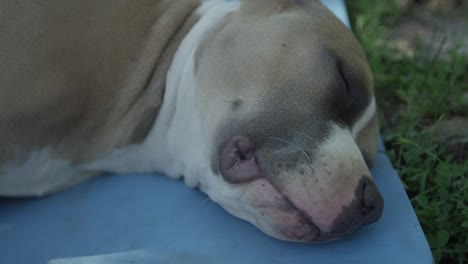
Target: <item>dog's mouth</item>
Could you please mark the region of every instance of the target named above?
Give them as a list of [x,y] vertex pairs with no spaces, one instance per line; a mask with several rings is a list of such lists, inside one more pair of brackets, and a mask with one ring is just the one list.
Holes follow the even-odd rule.
[[[357,180],[348,186],[344,185],[345,190],[338,188],[328,191],[318,187],[319,183],[310,182],[316,175],[299,175],[298,178],[305,179],[308,183],[298,181],[294,179],[295,175],[287,175],[291,179],[275,178],[266,172],[263,157],[253,143],[243,136],[236,136],[226,143],[221,154],[220,167],[224,179],[228,182],[247,189],[249,193],[241,202],[250,208],[248,216],[238,216],[255,225],[260,229],[271,236],[282,240],[302,242],[322,243],[339,239],[349,235],[361,227],[377,221],[381,216],[383,208],[383,201],[374,183],[369,177],[364,175],[361,180]],[[324,192],[320,195],[308,192],[319,192]],[[234,215],[238,214],[226,208]]]
[[287,241],[296,242],[323,243],[338,240],[351,234],[359,228],[356,226],[344,232],[338,233],[333,233],[325,232],[319,228],[307,214],[295,206],[286,196],[282,194],[266,179],[262,178],[247,184],[254,185],[253,189],[257,190],[257,194],[266,194],[270,197],[274,197],[274,200],[266,203],[253,203],[258,215],[253,222],[251,219],[244,219],[252,223],[258,228],[269,235],[278,239]]

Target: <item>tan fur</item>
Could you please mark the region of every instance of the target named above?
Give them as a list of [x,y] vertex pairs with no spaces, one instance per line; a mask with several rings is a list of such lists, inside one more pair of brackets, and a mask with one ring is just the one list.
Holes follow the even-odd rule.
[[173,55],[182,38],[196,20],[192,12],[201,4],[199,0],[138,0],[105,0],[101,1],[83,0],[54,0],[48,1],[6,0],[0,2],[0,166],[7,163],[24,161],[31,151],[51,145],[54,149],[54,156],[71,160],[74,164],[92,160],[117,147],[139,141],[145,136],[155,119],[162,100],[166,73]]
[[[289,7],[285,9],[278,9],[272,4],[267,4],[268,0],[244,0],[240,11],[233,14],[225,25],[207,38],[206,42],[197,53],[199,60],[196,65],[197,73],[202,83],[200,93],[211,96],[200,96],[200,107],[210,107],[212,98],[220,98],[226,101],[235,101],[241,95],[247,105],[253,109],[274,104],[276,108],[284,102],[287,108],[291,107],[289,100],[296,100],[294,104],[301,104],[297,98],[318,97],[329,89],[328,85],[335,81],[329,72],[335,69],[325,67],[333,61],[329,51],[333,52],[336,57],[342,57],[343,61],[352,62],[351,73],[362,78],[362,86],[358,89],[365,89],[373,95],[373,77],[362,48],[349,29],[344,26],[327,8],[317,1],[304,1],[304,6],[293,4],[294,0],[277,0],[273,2]],[[276,91],[289,93],[281,97],[281,102],[274,102],[276,97],[271,96]],[[301,111],[307,111],[310,100],[301,105]],[[261,98],[265,101],[263,106],[250,98]],[[211,123],[220,122],[211,117]],[[251,116],[258,113],[250,111]],[[256,74],[244,74],[252,71]]]

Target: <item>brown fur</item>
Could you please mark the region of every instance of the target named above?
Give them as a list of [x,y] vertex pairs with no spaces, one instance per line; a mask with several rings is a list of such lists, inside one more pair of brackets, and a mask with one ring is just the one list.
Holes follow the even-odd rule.
[[117,147],[142,140],[155,120],[164,92],[165,76],[173,55],[182,38],[197,19],[193,12],[200,4],[200,0],[138,0],[105,0],[101,1],[81,0],[24,1],[6,0],[0,2],[0,109],[0,169],[4,163],[23,161],[32,150],[48,146],[55,147],[54,154],[77,163],[92,160]]

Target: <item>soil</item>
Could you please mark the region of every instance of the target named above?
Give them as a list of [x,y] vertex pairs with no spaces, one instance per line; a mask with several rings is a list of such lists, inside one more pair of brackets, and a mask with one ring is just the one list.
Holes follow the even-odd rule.
[[404,11],[405,15],[401,22],[395,25],[392,31],[392,36],[395,42],[395,47],[398,53],[412,56],[416,48],[422,45],[430,49],[428,56],[432,56],[440,49],[443,57],[447,57],[448,51],[459,45],[459,52],[468,56],[468,1],[458,0],[399,0],[399,5]]
[[[401,20],[393,26],[390,33],[391,39],[397,56],[413,56],[417,48],[424,48],[427,52],[428,58],[432,58],[436,54],[440,52],[441,58],[450,60],[449,51],[458,46],[458,53],[468,56],[468,1],[464,0],[398,0],[398,3],[402,9],[404,14]],[[446,120],[437,126],[436,135],[437,139],[442,145],[447,146],[447,152],[452,155],[461,162],[468,160],[468,110],[460,116],[448,116]],[[468,101],[468,90],[463,97]]]

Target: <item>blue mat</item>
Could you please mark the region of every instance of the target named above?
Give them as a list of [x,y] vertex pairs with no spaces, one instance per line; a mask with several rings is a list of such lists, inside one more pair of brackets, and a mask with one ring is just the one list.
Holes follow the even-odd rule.
[[[385,200],[385,209],[381,220],[377,223],[362,229],[352,236],[341,240],[325,244],[303,244],[278,241],[267,236],[251,225],[230,215],[199,191],[190,189],[181,182],[173,181],[161,176],[137,175],[101,177],[48,198],[32,200],[0,200],[0,264],[21,264],[50,263],[56,264],[99,263],[261,263],[377,263],[381,264],[410,263],[431,264],[433,260],[428,244],[402,185],[386,155],[380,153],[373,170],[373,175]],[[347,22],[346,10],[342,2],[329,0],[330,6]]]

